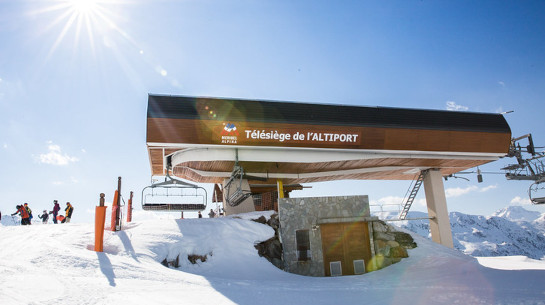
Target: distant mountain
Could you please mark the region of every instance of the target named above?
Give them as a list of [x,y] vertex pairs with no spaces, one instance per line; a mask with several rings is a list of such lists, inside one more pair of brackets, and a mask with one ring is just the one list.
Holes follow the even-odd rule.
[[531,222],[537,219],[541,216],[541,213],[534,211],[529,211],[520,206],[511,206],[504,208],[497,211],[491,216],[493,216],[504,218],[513,221],[526,221]]
[[[527,210],[519,206],[511,206],[498,211],[491,216],[486,217],[453,212],[449,214],[453,237],[454,247],[464,253],[473,256],[504,256],[523,255],[535,259],[545,258],[545,214]],[[391,223],[416,233],[422,236],[430,238],[429,227],[429,221],[425,219],[396,222]],[[425,218],[428,214],[421,212],[410,212],[407,218]]]

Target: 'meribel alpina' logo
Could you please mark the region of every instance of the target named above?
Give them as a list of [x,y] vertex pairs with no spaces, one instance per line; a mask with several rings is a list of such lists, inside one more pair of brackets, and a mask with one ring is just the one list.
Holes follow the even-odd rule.
[[221,143],[224,144],[237,144],[238,137],[239,133],[236,127],[233,123],[224,123],[224,127],[221,132]]

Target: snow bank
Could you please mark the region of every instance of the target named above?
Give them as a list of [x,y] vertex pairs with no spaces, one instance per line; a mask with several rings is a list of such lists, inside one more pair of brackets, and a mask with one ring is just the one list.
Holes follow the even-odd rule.
[[[363,275],[339,277],[306,277],[287,273],[274,267],[264,258],[258,256],[253,244],[267,239],[275,233],[270,227],[243,218],[253,218],[242,215],[241,219],[232,217],[208,219],[149,220],[132,223],[120,232],[105,231],[104,253],[91,252],[94,237],[93,226],[89,224],[77,224],[0,227],[0,299],[2,304],[240,304],[440,304],[544,304],[545,270],[528,270],[536,261],[516,261],[519,270],[500,270],[483,267],[476,259],[412,234],[419,247],[409,251],[410,257],[385,269]],[[164,258],[172,259],[180,255],[180,269],[168,268],[159,264]],[[207,261],[192,264],[186,259],[189,254],[207,255]],[[496,262],[508,269],[512,261]]]

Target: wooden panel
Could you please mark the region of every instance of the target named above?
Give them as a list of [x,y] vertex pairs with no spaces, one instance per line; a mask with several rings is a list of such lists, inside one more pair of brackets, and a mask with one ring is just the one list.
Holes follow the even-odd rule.
[[[360,149],[427,151],[474,152],[507,153],[509,147],[511,134],[505,133],[435,130],[392,128],[358,127],[293,124],[230,122],[237,126],[236,142],[222,143],[222,133],[224,121],[206,121],[181,119],[147,118],[147,143],[154,143],[204,144],[301,147]],[[313,133],[337,133],[357,135],[357,141],[328,141],[324,137],[323,141],[293,140],[296,131],[304,134]],[[247,136],[247,130],[251,131],[289,133],[292,138],[284,141],[264,139],[253,139]]]
[[[506,153],[510,143],[510,133],[479,132],[390,128],[334,126],[314,125],[235,122],[238,132],[236,145],[302,147],[387,150],[428,151],[498,153]],[[147,133],[147,143],[173,143],[180,144],[180,148],[164,147],[148,147],[152,175],[164,175],[163,160],[165,156],[183,148],[183,144],[235,145],[231,143],[222,143],[223,122],[219,121],[157,118],[148,118]],[[379,159],[312,163],[263,162],[239,162],[247,172],[260,173],[303,173],[336,171],[387,166],[398,166],[432,168],[439,168],[444,176],[490,162],[486,160],[418,159],[406,158],[383,158]],[[281,132],[334,132],[358,135],[358,140],[351,143],[341,143],[333,141],[277,141],[253,139],[247,139],[246,129],[268,131],[275,130]],[[235,162],[211,161],[209,162],[189,162],[179,165],[173,170],[176,176],[197,182],[210,183],[221,183],[224,177],[203,177],[188,169],[222,172],[231,172]],[[407,174],[405,169],[400,170],[354,174],[338,174],[333,176],[299,179],[283,179],[285,183],[302,183],[346,179],[395,180],[414,180],[414,174]],[[272,178],[268,183],[275,182]],[[281,153],[278,161],[282,160]]]
[[343,274],[347,274],[344,272],[345,264],[343,263],[344,257],[344,250],[342,242],[343,236],[343,224],[322,224],[320,226],[322,242],[323,257],[324,261],[325,275],[327,276],[331,276],[330,267],[329,263],[333,261],[340,261],[343,269]]
[[353,261],[363,259],[366,265],[371,260],[371,252],[368,226],[368,222],[355,222],[353,223],[342,223],[320,224],[325,273],[327,277],[331,275],[329,263],[335,261],[341,261],[343,275],[355,275]]

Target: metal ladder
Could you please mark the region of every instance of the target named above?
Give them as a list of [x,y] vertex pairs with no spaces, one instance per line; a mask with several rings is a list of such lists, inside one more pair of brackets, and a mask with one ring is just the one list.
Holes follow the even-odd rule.
[[428,170],[424,171],[421,171],[421,172],[416,180],[414,185],[406,201],[400,214],[399,215],[399,219],[401,220],[405,220],[413,202],[422,184],[424,177],[424,176],[427,171]]

